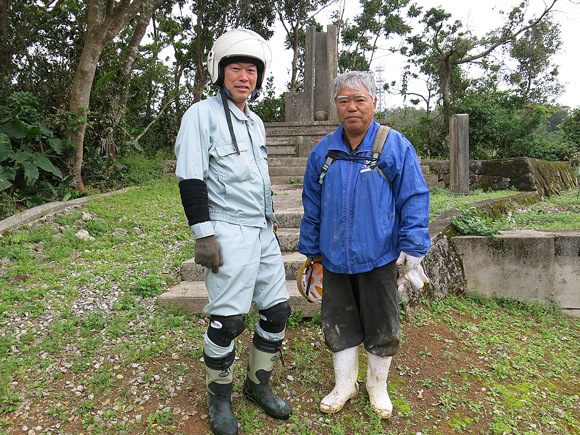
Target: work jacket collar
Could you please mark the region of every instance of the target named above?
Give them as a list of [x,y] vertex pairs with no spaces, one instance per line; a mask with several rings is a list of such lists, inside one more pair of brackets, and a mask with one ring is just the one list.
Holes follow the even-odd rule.
[[[355,153],[358,154],[362,152],[370,152],[372,149],[375,137],[380,124],[374,120],[372,120],[370,125],[363,140],[357,148]],[[344,143],[342,139],[343,131],[343,127],[341,124],[333,134],[331,143],[328,150],[342,151],[349,154],[352,153],[347,144]]]
[[247,101],[245,107],[245,113],[241,111],[233,101],[228,98],[228,106],[233,116],[240,121],[245,121],[250,120],[255,122],[257,117],[257,116],[250,108]]

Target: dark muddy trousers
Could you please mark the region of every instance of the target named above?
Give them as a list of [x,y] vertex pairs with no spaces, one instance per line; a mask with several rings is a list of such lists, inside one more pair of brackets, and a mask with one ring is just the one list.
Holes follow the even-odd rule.
[[400,329],[399,318],[399,304],[396,281],[398,277],[398,271],[395,261],[364,273],[348,275],[334,273],[324,268],[323,281],[323,297],[321,311],[321,320],[326,344],[334,353],[364,343],[364,347],[368,352],[378,356],[394,356],[398,350]]

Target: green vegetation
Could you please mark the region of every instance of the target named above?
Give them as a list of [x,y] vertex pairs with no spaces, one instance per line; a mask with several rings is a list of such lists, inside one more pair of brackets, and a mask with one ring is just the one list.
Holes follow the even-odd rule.
[[[90,199],[86,205],[1,236],[0,253],[0,434],[17,433],[25,425],[31,428],[41,424],[44,433],[58,426],[63,433],[107,434],[111,433],[148,434],[208,433],[201,354],[206,317],[158,307],[154,297],[179,279],[179,265],[195,253],[174,180],[162,179],[122,193]],[[283,352],[285,367],[278,370],[272,381],[276,390],[291,401],[296,410],[291,420],[281,423],[268,418],[241,395],[241,385],[256,312],[246,315],[247,330],[235,341],[238,354],[234,402],[244,433],[293,434],[445,434],[567,434],[580,432],[580,321],[564,317],[559,310],[537,303],[523,303],[507,299],[488,299],[476,294],[434,302],[424,301],[424,309],[403,322],[401,351],[393,360],[388,390],[395,407],[393,420],[384,423],[371,412],[364,385],[366,358],[361,350],[359,397],[336,415],[321,415],[317,404],[333,386],[331,354],[324,345],[319,316],[306,320],[298,310],[292,313]],[[558,218],[567,213],[568,226],[578,215],[577,191],[570,191],[510,216],[507,222],[521,222],[524,216],[547,215],[556,208]],[[432,217],[451,209],[502,194],[481,192],[457,197],[439,189],[432,194]],[[83,228],[93,239],[80,240],[74,235]],[[33,426],[26,417],[38,419]]]
[[495,235],[499,234],[504,221],[505,220],[496,220],[492,217],[486,216],[484,211],[473,207],[461,207],[458,215],[451,218],[452,224],[459,234],[468,235],[488,236],[495,239]]
[[515,191],[506,190],[502,191],[491,191],[485,192],[481,190],[472,191],[469,195],[458,195],[450,193],[449,189],[436,188],[431,191],[430,204],[430,221],[433,221],[437,217],[449,210],[456,208],[469,206],[471,204],[490,199],[494,199],[506,197],[518,193]]
[[544,201],[536,204],[530,207],[516,209],[514,212],[508,214],[502,228],[503,230],[514,229],[557,230],[576,230],[580,229],[580,203],[579,190],[572,189],[559,195],[548,198]]

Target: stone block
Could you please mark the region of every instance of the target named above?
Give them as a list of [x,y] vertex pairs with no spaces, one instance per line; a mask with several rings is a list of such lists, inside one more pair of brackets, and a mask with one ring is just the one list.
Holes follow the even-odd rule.
[[453,245],[460,256],[467,283],[467,290],[477,291],[489,297],[498,296],[513,298],[520,300],[536,300],[558,305],[567,310],[580,310],[580,260],[580,231],[565,232],[527,231],[507,231],[498,236],[496,241],[488,237],[470,236],[453,237]]
[[522,176],[522,175],[530,173],[531,168],[527,158],[518,158],[516,159],[509,159],[487,160],[481,161],[481,165],[485,174],[489,176],[497,176],[515,178]]

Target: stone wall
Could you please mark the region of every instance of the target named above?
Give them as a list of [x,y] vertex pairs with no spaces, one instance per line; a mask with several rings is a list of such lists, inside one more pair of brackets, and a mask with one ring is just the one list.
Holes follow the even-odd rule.
[[[553,162],[523,157],[519,158],[491,160],[470,160],[469,171],[470,189],[481,189],[485,191],[515,189],[519,191],[536,191],[543,197],[549,196],[579,186],[573,170],[568,162]],[[427,160],[423,159],[422,163],[429,166],[430,171],[438,175],[440,184],[449,187],[450,181],[449,160]]]
[[488,237],[474,236],[457,236],[452,239],[453,251],[458,253],[466,276],[468,291],[477,291],[489,297],[497,296],[517,299],[522,301],[533,300],[544,302],[561,307],[565,313],[580,317],[580,231],[537,231],[523,230],[502,232],[495,240]]
[[[416,290],[408,282],[399,288],[399,296],[402,300],[407,315],[413,315],[416,311],[421,309],[424,300],[432,301],[441,299],[448,295],[462,295],[468,288],[469,277],[463,265],[463,259],[461,253],[454,244],[456,234],[451,223],[451,218],[459,214],[459,209],[453,209],[441,215],[429,224],[429,234],[432,240],[432,245],[422,264],[427,275],[431,278],[431,282],[425,285],[422,290]],[[484,211],[485,213],[495,215],[502,215],[515,208],[524,205],[529,206],[542,199],[537,192],[522,192],[508,197],[491,199],[472,204],[473,206]],[[503,295],[503,286],[498,288],[498,295]]]

